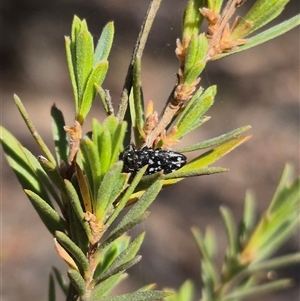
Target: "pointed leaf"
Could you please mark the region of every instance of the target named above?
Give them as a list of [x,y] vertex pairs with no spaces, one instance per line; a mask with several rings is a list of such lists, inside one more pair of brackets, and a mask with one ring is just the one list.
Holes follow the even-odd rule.
[[73,64],[76,64],[75,59],[75,52],[72,52],[72,47],[75,45],[72,45],[70,37],[65,37],[65,45],[66,53],[68,68],[72,86],[74,96],[75,104],[75,109],[76,115],[79,110],[79,106],[78,91],[76,78],[75,73],[75,67],[77,67]]
[[111,290],[124,279],[127,277],[127,274],[117,273],[119,274],[114,275],[95,286],[92,292],[92,300],[99,300],[98,298],[108,294],[110,290]]
[[160,191],[162,187],[162,181],[158,180],[158,181],[151,185],[141,197],[133,206],[130,210],[124,217],[118,225],[114,231],[116,231],[129,222],[134,219],[143,214],[154,200]]
[[[20,146],[20,148],[23,152],[27,159],[29,164],[31,165],[32,170],[36,175],[44,186],[49,192],[62,210],[62,206],[63,208],[60,197],[57,192],[50,179],[44,170],[41,166],[38,160],[30,151],[25,148]],[[53,209],[54,207],[51,200],[48,197],[45,200]]]
[[214,57],[214,60],[246,50],[266,42],[279,36],[282,35],[287,32],[294,28],[300,24],[300,19],[298,14],[290,19],[281,23],[250,38],[248,42],[245,44],[236,48],[236,49],[230,52],[224,53],[221,54]]
[[205,289],[208,290],[213,290],[214,286],[220,282],[220,274],[215,265],[215,260],[210,258],[210,254],[206,247],[205,241],[201,232],[201,231],[195,228],[192,228],[192,232],[195,240],[199,249],[201,255],[202,273],[202,280],[204,284]]
[[183,21],[183,30],[182,28],[183,36],[183,40],[189,40],[192,35],[197,35],[199,32],[200,26],[203,20],[203,16],[199,13],[199,8],[203,7],[204,6],[204,2],[203,0],[199,0],[193,1],[195,0],[189,0],[184,12]]
[[238,256],[239,249],[238,242],[237,232],[236,229],[237,227],[235,223],[233,214],[232,213],[229,209],[224,206],[223,205],[220,209],[226,231],[228,243],[227,254],[230,258],[234,258]]
[[292,280],[288,279],[280,279],[282,280],[272,281],[274,282],[259,285],[250,287],[243,290],[238,291],[238,290],[228,294],[223,300],[226,301],[232,301],[245,299],[246,297],[250,297],[254,298],[261,295],[279,290],[290,288],[292,285]]
[[48,301],[56,301],[55,288],[55,284],[54,279],[52,274],[50,274],[49,279],[48,297]]
[[279,15],[283,10],[285,6],[289,0],[257,0],[246,15],[234,30],[233,35],[235,36],[240,29],[244,26],[246,22],[252,24],[252,26],[248,32],[248,34],[256,30],[264,25],[268,23]]
[[60,287],[66,297],[68,289],[68,288],[66,280],[64,278],[61,273],[57,268],[53,267],[53,272],[55,276],[55,278]]
[[108,129],[104,129],[104,130],[101,136],[99,146],[99,158],[101,165],[101,178],[105,175],[111,165],[111,156],[113,151],[112,146],[112,139],[110,131]]
[[88,260],[85,255],[82,251],[65,233],[58,231],[56,231],[55,236],[59,243],[73,256],[76,261],[81,267],[86,277],[90,273]]
[[190,177],[206,175],[210,175],[212,174],[225,172],[230,171],[226,168],[220,167],[203,167],[205,168],[193,169],[185,171],[178,170],[169,174],[163,175],[164,182],[164,186],[168,185],[173,184],[181,180],[186,177]]
[[184,74],[187,74],[198,61],[196,59],[197,54],[198,50],[198,35],[192,35],[190,38],[190,40],[186,52],[184,68]]
[[71,282],[76,289],[79,295],[79,296],[83,296],[85,294],[86,290],[86,285],[84,280],[78,271],[77,271],[73,269],[69,269],[68,272],[68,276]]
[[137,256],[132,259],[111,269],[109,269],[95,281],[98,283],[100,283],[111,277],[120,273],[123,273],[128,269],[139,262],[140,261],[142,257],[141,256]]
[[63,115],[61,111],[54,105],[51,108],[52,124],[53,138],[55,145],[56,154],[58,166],[59,166],[62,161],[66,163],[68,160],[69,149],[67,135],[66,131],[64,129],[65,123]]
[[122,142],[123,144],[124,137],[126,132],[127,126],[126,122],[121,122],[123,123],[119,123],[116,130],[113,135],[112,140],[112,150],[111,159],[110,163],[112,164],[115,163],[123,147]]
[[[119,180],[123,165],[123,162],[120,161],[115,164],[112,167],[105,175],[102,181],[98,191],[97,193],[97,197],[96,201],[94,205],[94,212],[96,216],[99,221],[104,221],[107,214],[107,210],[109,209],[109,206],[114,200],[111,199],[113,189],[116,184]],[[118,190],[117,195],[121,193],[122,192]],[[123,187],[122,185],[121,190]]]
[[102,61],[103,60],[107,60],[108,57],[112,46],[114,35],[114,22],[109,22],[104,28],[98,41],[96,46],[94,60],[94,66],[98,64],[98,62]]
[[112,215],[111,215],[106,223],[107,226],[111,225],[111,224],[116,218],[126,205],[130,197],[139,183],[145,172],[147,168],[147,166],[144,166],[137,174],[129,186],[126,190],[125,194],[123,195],[121,199],[116,206],[116,207]]
[[140,133],[142,133],[144,126],[145,119],[144,112],[144,101],[142,93],[141,78],[141,58],[137,57],[134,63],[133,70],[133,84],[132,88],[133,88],[132,92],[133,98],[133,105],[132,107],[132,102],[129,102],[130,106],[130,112],[132,117],[133,114],[134,118],[132,118],[133,123],[132,126],[135,132],[135,139],[137,143],[141,140],[140,135]]
[[200,61],[196,63],[188,72],[184,74],[184,84],[189,85],[191,85],[200,75],[206,65],[206,62],[204,61]]
[[90,301],[150,301],[159,300],[170,295],[169,293],[160,291],[152,290],[148,291],[138,291],[131,293],[117,296],[113,296],[99,297],[95,294],[92,294]]
[[144,212],[146,213],[142,214],[139,216],[127,221],[127,222],[120,226],[119,225],[110,233],[109,237],[107,237],[96,252],[98,253],[97,256],[101,256],[101,252],[109,245],[122,235],[127,232],[135,226],[144,220],[149,216],[149,212]]
[[88,223],[85,219],[84,216],[84,212],[82,208],[81,203],[78,196],[76,191],[72,184],[72,183],[67,180],[65,180],[65,182],[66,188],[70,203],[73,209],[85,232],[90,242],[94,240],[93,239],[92,233],[90,227]]
[[145,232],[144,232],[138,236],[134,241],[130,243],[128,247],[119,254],[105,272],[95,281],[98,283],[113,275],[122,271],[124,271],[142,259],[140,257],[136,258],[135,257],[143,241],[145,234]]
[[87,136],[83,137],[80,143],[80,149],[82,153],[83,161],[84,171],[86,175],[90,189],[91,189],[92,200],[95,200],[97,195],[98,187],[100,184],[101,177],[100,170],[101,172],[101,167],[99,159],[99,155],[96,146]]
[[44,200],[35,193],[32,191],[25,189],[25,192],[29,198],[32,204],[42,220],[49,231],[50,231],[53,235],[56,230],[64,231],[66,227],[65,219],[64,221],[57,212]]
[[38,145],[44,153],[47,159],[54,165],[56,165],[55,159],[47,146],[43,140],[34,126],[32,121],[29,116],[23,104],[20,99],[17,95],[14,95],[14,100],[17,107],[23,119],[33,138],[34,138]]
[[49,203],[51,202],[47,193],[41,182],[40,178],[35,173],[32,169],[32,166],[25,155],[23,150],[24,150],[19,141],[9,132],[4,128],[0,126],[0,141],[2,145],[5,154],[8,162],[10,166],[16,175],[23,189],[28,189],[34,192]]
[[[81,28],[80,32],[76,36],[75,50],[76,52],[76,74],[77,84],[79,99],[79,112],[81,108],[84,92],[89,75],[90,76],[92,69],[94,57],[94,51],[93,40],[92,36],[88,30]],[[81,124],[81,120],[77,120],[80,122]]]
[[207,88],[203,94],[199,94],[203,91],[199,90],[196,97],[191,100],[192,103],[185,109],[179,118],[176,124],[177,130],[174,136],[174,139],[179,139],[200,125],[204,121],[200,119],[209,108],[210,108],[214,101],[214,98],[216,94],[216,86],[212,86]]
[[85,120],[86,117],[90,110],[95,97],[97,93],[97,90],[95,84],[101,86],[105,78],[108,68],[108,62],[106,61],[100,61],[91,72],[88,77],[86,84],[83,89],[85,89],[81,92],[83,93],[81,103],[79,109],[78,116],[78,120],[81,124],[81,121]]
[[[67,203],[67,199],[65,187],[62,176],[61,175],[56,166],[54,165],[44,157],[39,155],[38,160],[41,166],[53,183],[56,185],[60,192],[64,203],[65,204]],[[62,209],[63,205],[62,204],[58,203]]]
[[227,133],[211,139],[202,142],[189,146],[177,149],[176,150],[176,151],[181,153],[190,152],[197,150],[204,149],[210,147],[219,145],[223,144],[223,143],[238,137],[243,133],[248,130],[252,127],[248,125],[248,126],[241,127],[237,129]]
[[252,136],[245,136],[247,137],[242,137],[234,139],[231,140],[211,150],[210,150],[199,156],[181,168],[178,172],[190,171],[196,169],[200,169],[206,167],[211,164],[218,160],[225,155],[244,142],[248,140]]
[[87,183],[86,178],[82,170],[78,164],[76,162],[76,173],[80,190],[81,196],[83,201],[84,209],[85,212],[93,212],[91,196],[90,195],[89,187]]

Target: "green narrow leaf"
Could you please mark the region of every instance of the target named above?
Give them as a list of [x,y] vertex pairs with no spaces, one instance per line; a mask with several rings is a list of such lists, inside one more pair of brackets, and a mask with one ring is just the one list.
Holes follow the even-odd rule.
[[[38,160],[30,151],[25,148],[21,146],[20,147],[21,151],[22,150],[28,161],[28,163],[31,167],[32,171],[36,174],[36,176],[43,185],[49,192],[55,200],[61,209],[63,208],[60,198],[51,181],[46,173],[41,166]],[[48,196],[48,193],[45,199],[45,200],[53,209],[54,207],[52,203],[52,202]],[[40,195],[41,197],[43,196],[38,193],[36,194]]]
[[98,41],[96,46],[94,58],[94,66],[98,64],[98,62],[102,61],[103,60],[107,60],[108,57],[112,46],[114,35],[114,22],[109,22],[104,28]]
[[118,225],[116,229],[113,231],[116,231],[124,225],[126,224],[137,217],[142,215],[147,209],[154,200],[160,191],[162,187],[162,181],[158,180],[150,186],[137,202],[134,204],[130,210],[124,217]]
[[[134,109],[134,114],[135,118],[133,120],[136,122],[133,124],[133,128],[135,132],[135,138],[136,142],[141,140],[140,135],[140,133],[142,133],[144,126],[145,117],[144,116],[144,102],[142,93],[141,78],[141,58],[137,57],[134,63],[133,68],[133,87],[132,85],[133,91],[132,89],[133,94],[134,106],[130,108],[130,112],[132,115]],[[131,106],[131,101],[130,104]]]
[[228,243],[227,253],[229,257],[229,258],[233,258],[237,257],[238,252],[240,251],[238,245],[238,241],[236,228],[237,228],[231,211],[227,208],[223,206],[221,206],[220,210],[225,226],[227,235]]
[[216,255],[217,250],[216,245],[217,247],[217,242],[214,230],[208,227],[206,230],[205,234],[204,241],[205,248],[207,252],[207,254],[211,260],[214,260]]
[[115,163],[123,147],[122,142],[123,144],[124,137],[127,129],[127,125],[126,122],[121,122],[123,123],[119,123],[117,128],[112,138],[112,151],[110,164],[111,164]]
[[235,36],[240,29],[244,26],[246,22],[250,22],[253,26],[246,33],[249,34],[254,31],[258,29],[264,25],[268,23],[279,15],[283,11],[284,7],[289,0],[257,0],[240,23],[235,29],[233,35]]
[[78,271],[77,271],[73,269],[69,269],[68,272],[68,276],[71,282],[76,289],[79,295],[82,296],[86,293],[86,285],[84,280]]
[[104,130],[100,138],[99,149],[99,158],[101,165],[101,178],[105,175],[111,165],[111,156],[113,151],[112,146],[112,139],[110,131],[108,129],[104,129]]
[[76,261],[81,267],[84,273],[85,277],[88,277],[90,272],[89,268],[89,264],[88,260],[85,255],[79,247],[64,233],[59,231],[55,231],[55,236],[59,243],[73,256]]
[[66,281],[58,269],[54,267],[52,267],[55,278],[61,289],[65,296],[67,295],[68,290],[68,286]]
[[185,113],[189,111],[199,100],[204,90],[201,86],[196,90],[196,91],[193,96],[190,100],[185,107],[184,111],[180,114],[178,119],[177,120],[177,126],[179,122],[180,123],[183,118]]
[[290,265],[299,264],[300,262],[300,252],[292,254],[290,254],[282,256],[268,260],[258,263],[249,265],[246,270],[245,273],[250,273],[248,274],[264,271],[276,270],[277,269],[286,267]]
[[105,280],[119,273],[123,273],[128,269],[139,262],[141,260],[141,256],[137,256],[132,259],[128,260],[128,261],[113,268],[109,268],[103,275],[96,280],[97,283],[100,283]]
[[199,13],[199,8],[203,7],[205,1],[203,0],[189,0],[183,15],[183,40],[187,39],[188,40],[192,35],[196,35],[199,33],[200,27],[201,24],[203,20],[203,16]]
[[214,13],[219,14],[220,11],[222,6],[223,0],[208,0],[207,3],[207,7],[213,11]]
[[130,243],[128,247],[119,254],[108,268],[96,281],[98,283],[122,271],[124,271],[133,265],[140,261],[141,257],[136,257],[136,255],[143,241],[145,236],[145,232],[143,232],[132,242]]
[[211,164],[218,160],[225,155],[244,142],[248,140],[251,136],[247,136],[245,137],[241,137],[234,139],[231,140],[211,150],[210,150],[199,156],[190,162],[189,162],[178,171],[179,172],[190,171],[196,169],[200,169],[206,167]]
[[251,48],[266,42],[279,36],[282,35],[287,32],[294,28],[300,24],[300,18],[298,14],[290,19],[279,24],[250,38],[248,42],[245,44],[236,48],[236,49],[230,52],[224,53],[221,54],[214,57],[214,60],[216,60],[232,54],[240,52]]
[[[98,279],[101,274],[103,274],[119,254],[118,245],[122,243],[122,239],[125,235],[116,240],[110,245],[106,248],[102,249],[102,255],[100,260],[100,256],[97,257],[99,258],[96,258],[98,263],[93,276],[94,279]],[[128,244],[129,242],[129,237],[127,237],[128,239]]]
[[255,228],[252,232],[248,242],[243,251],[241,258],[241,262],[259,262],[274,253],[290,236],[299,224],[299,218],[298,220],[300,200],[299,194],[300,184],[300,179],[296,180],[287,189],[286,182],[290,176],[290,171],[288,168],[284,170],[283,176],[275,195],[278,202],[273,202],[274,198],[266,211]]
[[241,242],[241,244],[245,244],[249,239],[251,233],[255,224],[255,200],[253,195],[249,192],[247,192],[245,200],[245,204],[244,211],[243,219],[240,226],[239,235]]
[[141,301],[150,301],[159,300],[170,295],[170,294],[171,293],[154,290],[149,290],[151,291],[137,291],[132,293],[116,296],[111,296],[101,297],[99,298],[97,294],[92,294],[90,301]]
[[79,110],[79,106],[78,91],[76,78],[75,73],[75,68],[74,64],[76,64],[75,59],[75,54],[72,50],[73,45],[72,45],[70,37],[65,37],[65,46],[67,61],[68,68],[71,81],[71,83],[73,91],[75,103],[75,110],[76,114],[77,114]]
[[114,116],[110,116],[106,117],[103,123],[103,127],[108,130],[111,134],[111,136],[113,136],[117,129],[119,123],[116,117]]
[[186,54],[184,68],[184,74],[187,74],[197,62],[196,57],[198,50],[198,35],[191,35]]
[[[204,285],[207,289],[213,289],[214,285],[219,283],[220,281],[220,274],[217,270],[216,266],[215,265],[215,259],[212,259],[210,256],[209,250],[206,249],[206,246],[205,241],[201,232],[201,231],[193,227],[192,229],[192,233],[199,249],[201,256],[202,264],[202,272],[203,270],[202,279],[206,285],[208,281],[209,282],[208,286]],[[206,265],[204,269],[203,265]],[[217,245],[214,247],[217,248]]]
[[226,168],[220,167],[203,167],[205,168],[193,169],[187,171],[183,171],[179,170],[171,173],[169,174],[163,175],[164,182],[163,186],[171,185],[182,180],[184,178],[188,177],[192,177],[206,175],[210,175],[212,174],[225,172],[230,171]]
[[[88,78],[90,75],[92,70],[94,58],[94,48],[92,35],[90,33],[87,28],[85,29],[82,25],[80,32],[76,36],[76,40],[75,44],[76,50],[76,75],[78,91],[79,99],[79,112],[81,109],[84,92]],[[86,22],[82,22],[82,24],[86,24]],[[77,121],[81,123],[80,120]]]
[[[58,170],[55,165],[54,165],[44,157],[39,155],[38,160],[43,169],[54,184],[56,185],[60,192],[64,203],[65,205],[67,202],[67,200],[65,187],[62,176]],[[63,207],[62,203],[61,205],[60,203],[60,207]]]
[[54,165],[56,164],[55,160],[52,154],[34,126],[23,104],[20,99],[17,95],[14,95],[14,100],[17,107],[24,121],[32,136],[35,140],[45,155],[48,160]]
[[99,300],[98,298],[108,294],[110,290],[111,290],[124,279],[128,276],[127,275],[123,273],[119,273],[105,280],[98,285],[96,285],[92,291],[92,300]]
[[93,239],[92,233],[90,227],[88,223],[85,219],[84,216],[84,212],[81,205],[79,198],[75,189],[72,184],[72,183],[67,180],[64,180],[65,182],[67,193],[69,197],[69,200],[73,209],[85,232],[90,242],[94,240]]
[[[93,118],[92,121],[92,139],[96,146],[98,154],[99,152],[100,154],[101,139],[102,133],[103,135],[103,130],[104,130],[102,126],[99,121],[95,118]],[[101,163],[101,160],[100,161]]]
[[53,138],[55,145],[56,155],[57,159],[58,167],[62,161],[66,163],[68,160],[69,149],[67,135],[66,131],[64,129],[65,123],[63,115],[61,111],[54,105],[51,107],[52,125]]
[[205,35],[206,34],[201,34],[197,36],[196,37],[192,36],[188,47],[185,62],[184,72],[185,84],[192,84],[199,76],[206,64],[205,61],[205,56],[207,52],[208,45],[208,41]]
[[96,65],[94,69],[92,69],[90,74],[89,75],[85,86],[84,87],[81,103],[78,114],[79,121],[81,120],[85,120],[86,117],[90,110],[95,97],[97,93],[97,90],[95,84],[101,86],[105,78],[108,68],[108,62],[106,61],[101,61]]
[[54,235],[54,234],[56,230],[65,231],[66,225],[65,221],[48,203],[35,193],[32,191],[25,189],[25,192],[29,198],[33,206],[39,215],[45,225],[50,232]]
[[[130,197],[128,201],[127,205],[129,205],[135,202],[150,186],[158,180],[162,179],[163,175],[162,172],[159,172],[154,174],[148,175],[143,175],[134,192]],[[146,167],[148,167],[147,164]]]
[[195,289],[194,288],[194,284],[192,283],[193,282],[188,280],[184,282],[182,286],[181,286],[179,291],[178,294],[179,299],[177,300],[192,301],[193,299],[195,294],[194,293]]
[[200,75],[206,65],[206,62],[204,61],[199,61],[188,71],[190,72],[185,73],[184,79],[184,83],[187,85],[191,85]]
[[55,288],[55,284],[54,279],[52,274],[50,274],[49,276],[49,280],[48,297],[48,301],[56,301]]
[[78,164],[76,162],[76,173],[78,181],[80,191],[84,206],[85,212],[93,212],[92,202],[90,194],[89,187],[87,183],[86,178],[82,170]]
[[[282,200],[289,198],[289,205],[291,205],[292,200],[291,196],[293,195],[293,190],[296,192],[296,198],[292,198],[297,202],[297,196],[299,199],[299,194],[297,194],[298,191],[299,193],[299,182],[298,185],[296,180],[293,184],[290,183],[291,181],[293,170],[292,166],[288,164],[286,164],[283,173],[281,177],[280,182],[273,197],[270,205],[268,209],[269,213],[278,211],[284,206],[285,206],[284,202]],[[289,196],[285,195],[288,194]]]
[[88,254],[87,253],[89,249],[89,239],[94,244],[96,239],[92,239],[92,235],[91,234],[89,238],[87,234],[87,233],[82,224],[82,221],[79,220],[76,213],[75,214],[74,209],[71,205],[69,209],[71,212],[72,220],[70,220],[70,229],[71,227],[70,234],[72,231],[72,236],[70,236],[75,244],[82,250],[84,254]]
[[123,165],[123,162],[119,161],[119,162],[115,163],[111,169],[106,173],[102,181],[98,191],[97,193],[97,197],[94,206],[94,213],[99,221],[105,221],[105,217],[107,213],[108,207],[110,203],[110,202],[115,201],[110,199],[114,187],[119,180]]
[[[128,185],[127,182],[128,178],[127,174],[121,174],[115,183],[115,184],[111,192],[111,194],[106,208],[107,212],[113,208],[114,206],[115,208],[115,202],[117,201],[124,190]],[[123,164],[122,165],[123,167]]]
[[191,105],[185,109],[180,117],[176,123],[177,131],[174,136],[174,139],[179,139],[184,136],[191,131],[199,126],[203,121],[201,118],[204,114],[211,106],[213,104],[216,93],[216,86],[212,86],[207,88],[203,94],[198,93],[198,98],[194,99]]
[[250,296],[253,298],[260,295],[268,293],[273,292],[276,290],[280,290],[289,288],[292,284],[292,280],[288,279],[281,279],[283,280],[272,281],[274,282],[259,285],[255,286],[253,286],[244,290],[230,293],[222,299],[225,301],[229,301],[240,300]]
[[83,171],[85,172],[91,191],[92,196],[92,200],[95,200],[97,195],[98,188],[100,184],[101,176],[100,171],[101,173],[101,168],[99,156],[97,149],[94,143],[87,137],[83,137],[81,140],[80,145],[80,149],[82,153],[83,161],[83,167],[84,165]]
[[75,53],[75,49],[76,38],[82,27],[87,29],[87,25],[85,20],[82,20],[75,15],[74,15],[72,23],[71,32],[71,41],[74,47],[74,49],[71,50]]
[[18,140],[8,131],[4,128],[0,126],[0,133],[1,131],[0,139],[5,155],[10,166],[16,175],[23,189],[28,189],[33,191],[44,199],[50,202],[49,197],[40,180],[34,172],[33,173],[32,167],[24,153],[23,148]]
[[252,127],[248,125],[249,126],[244,126],[232,131],[214,138],[205,141],[189,146],[177,149],[176,150],[176,151],[181,153],[190,152],[197,150],[204,149],[210,147],[219,145],[223,144],[223,143],[238,137],[243,133],[248,130]]
[[129,186],[126,190],[125,194],[123,195],[121,199],[116,206],[116,207],[113,213],[109,218],[106,223],[107,226],[110,226],[122,210],[123,210],[127,203],[131,195],[132,195],[143,176],[147,168],[147,166],[143,166],[145,167],[141,168],[139,172],[138,172]]
[[144,220],[149,216],[149,213],[147,212],[143,213],[145,214],[141,214],[141,215],[131,219],[119,226],[119,225],[116,227],[104,241],[101,245],[99,249],[97,251],[97,256],[101,257],[102,252],[106,247],[112,243],[118,238],[122,235],[127,232],[135,226]]

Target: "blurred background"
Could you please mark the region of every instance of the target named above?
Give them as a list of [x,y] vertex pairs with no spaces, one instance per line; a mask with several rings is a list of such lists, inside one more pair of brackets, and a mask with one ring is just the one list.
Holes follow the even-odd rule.
[[[118,292],[128,292],[155,281],[159,287],[179,287],[185,279],[190,278],[194,280],[200,293],[200,269],[198,251],[190,231],[190,226],[198,226],[203,232],[208,225],[217,231],[220,254],[217,262],[222,262],[226,240],[219,210],[221,204],[232,209],[237,222],[241,219],[246,189],[252,189],[256,194],[258,215],[266,208],[275,190],[286,162],[294,164],[295,172],[299,174],[299,27],[284,35],[254,49],[209,64],[202,76],[201,85],[206,87],[217,83],[219,91],[214,104],[208,114],[212,118],[196,132],[188,136],[180,146],[214,137],[245,125],[252,125],[251,139],[214,165],[231,168],[228,173],[190,179],[164,190],[150,208],[151,214],[147,221],[135,229],[134,233],[147,232],[141,252],[144,260],[129,271],[130,277],[119,287]],[[64,36],[69,35],[73,14],[86,19],[90,30],[97,40],[104,25],[114,19],[116,34],[110,58],[110,69],[104,84],[104,89],[109,89],[114,105],[117,106],[133,47],[146,11],[149,1],[127,0],[70,1],[66,0],[3,0],[1,11],[1,70],[2,74],[1,95],[1,124],[9,130],[29,149],[36,155],[40,153],[14,105],[12,96],[15,92],[22,100],[39,132],[52,149],[50,109],[54,103],[63,111],[67,125],[72,125],[74,117],[73,98],[65,57]],[[66,266],[58,257],[54,249],[52,238],[40,221],[6,162],[1,148],[1,199],[2,203],[1,296],[3,301],[26,300],[47,300],[48,278],[51,265],[66,271]],[[187,0],[163,0],[144,53],[142,80],[145,101],[153,100],[157,109],[161,109],[174,85],[178,63],[174,54],[176,38],[181,36],[181,16]],[[260,298],[266,301],[299,300],[299,266],[293,266],[278,272],[278,277],[293,277],[296,285],[288,290]],[[283,13],[273,24],[299,13],[299,1],[291,0]],[[291,253],[299,250],[299,232],[279,250],[280,254]],[[103,120],[104,116],[99,99],[97,99],[89,116]],[[240,16],[254,2],[249,0],[239,11]],[[90,121],[86,121],[85,130],[89,129]]]

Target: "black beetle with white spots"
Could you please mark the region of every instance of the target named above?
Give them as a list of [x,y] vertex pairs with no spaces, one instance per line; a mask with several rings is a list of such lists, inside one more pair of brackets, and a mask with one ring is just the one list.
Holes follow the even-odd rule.
[[161,148],[155,149],[147,147],[146,146],[140,149],[137,149],[134,144],[131,144],[125,148],[124,152],[121,153],[119,159],[123,161],[123,172],[127,173],[136,174],[140,169],[146,165],[149,165],[144,175],[150,175],[162,171],[166,174],[173,172],[179,169],[186,164],[186,158],[183,154],[176,152],[168,150],[162,150]]

